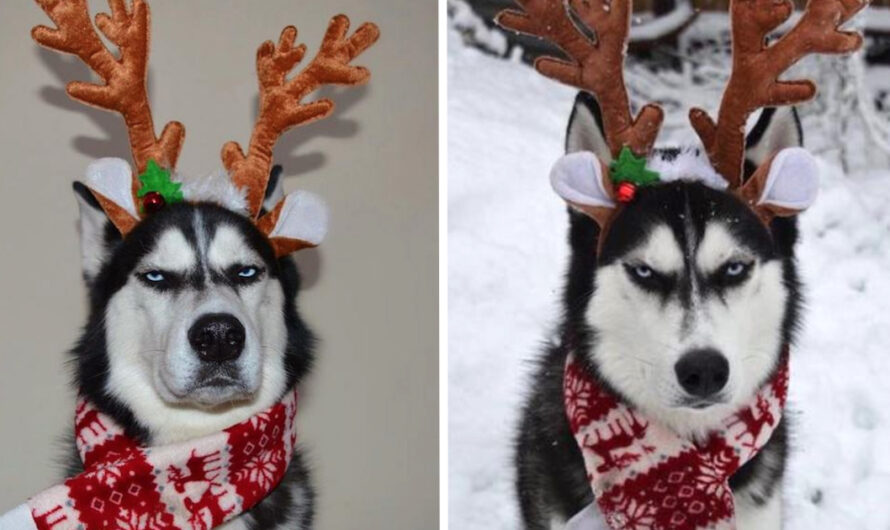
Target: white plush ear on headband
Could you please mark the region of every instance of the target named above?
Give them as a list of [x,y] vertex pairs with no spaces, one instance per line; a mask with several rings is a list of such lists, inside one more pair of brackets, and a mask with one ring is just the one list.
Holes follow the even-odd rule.
[[317,245],[321,243],[327,233],[328,221],[328,209],[322,198],[314,194],[303,191],[296,191],[287,195],[282,209],[274,227],[269,235],[271,239],[280,238],[304,241],[313,245]]
[[558,160],[552,170],[550,177],[552,186],[558,195],[568,202],[574,205],[601,208],[615,208],[615,203],[609,195],[603,182],[604,175],[601,162],[594,153],[585,151],[568,154]]
[[111,201],[131,215],[135,219],[140,219],[133,196],[132,168],[128,162],[119,158],[102,158],[91,163],[87,168],[85,176],[85,183],[91,190],[100,194],[107,199]]
[[818,193],[819,183],[818,168],[815,158],[803,148],[795,147],[785,149],[779,152],[772,161],[766,183],[757,204],[773,206],[796,211],[803,211],[813,204]]

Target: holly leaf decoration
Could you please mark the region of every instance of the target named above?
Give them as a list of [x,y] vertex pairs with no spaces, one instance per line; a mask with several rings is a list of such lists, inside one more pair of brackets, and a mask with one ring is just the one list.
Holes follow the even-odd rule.
[[147,163],[146,171],[138,176],[142,186],[137,193],[137,197],[142,198],[151,193],[159,193],[164,199],[167,204],[172,204],[184,201],[184,197],[181,189],[182,184],[171,180],[171,175],[169,171],[161,167],[151,158]]
[[660,179],[659,173],[646,169],[646,158],[636,156],[629,147],[625,146],[622,149],[617,160],[614,160],[610,165],[610,171],[613,182],[617,184],[625,182],[631,183],[638,187],[647,186],[657,183]]

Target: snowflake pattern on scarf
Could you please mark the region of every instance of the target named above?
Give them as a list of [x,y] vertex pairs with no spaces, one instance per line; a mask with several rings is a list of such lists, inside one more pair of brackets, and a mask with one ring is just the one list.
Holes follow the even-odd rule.
[[598,506],[612,530],[686,530],[735,528],[733,496],[727,480],[764,446],[779,423],[786,402],[789,376],[787,348],[777,373],[748,403],[724,421],[724,429],[699,445],[683,438],[620,401],[599,385],[583,365],[570,355],[566,363],[563,390],[566,415],[583,457],[589,481]]
[[76,443],[85,468],[84,472],[30,499],[28,503],[35,526],[40,530],[173,530],[182,529],[209,530],[245,512],[258,503],[280,483],[290,462],[297,439],[295,425],[298,393],[293,389],[278,403],[245,421],[206,437],[166,446],[144,447],[125,435],[123,429],[89,402],[82,399],[78,402],[75,417]]

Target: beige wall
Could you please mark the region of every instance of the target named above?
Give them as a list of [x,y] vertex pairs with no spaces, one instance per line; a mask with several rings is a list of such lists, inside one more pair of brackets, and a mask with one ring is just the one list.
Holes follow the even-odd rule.
[[[156,122],[181,119],[189,131],[179,169],[185,173],[204,173],[219,167],[218,150],[225,140],[247,141],[256,90],[252,63],[256,46],[293,22],[311,49],[319,42],[330,15],[345,11],[356,23],[374,19],[382,28],[383,39],[360,60],[374,72],[369,88],[335,95],[340,104],[335,118],[290,133],[277,151],[277,160],[285,165],[286,187],[314,190],[330,202],[333,228],[321,251],[306,251],[298,257],[307,279],[299,307],[322,341],[318,365],[303,396],[301,438],[310,449],[320,493],[318,529],[419,529],[438,524],[437,343],[437,133],[436,2],[428,0],[265,0],[258,2],[224,0],[154,1],[151,86]],[[84,76],[83,68],[39,49],[28,37],[31,26],[49,22],[33,1],[0,1],[0,367],[0,513],[52,483],[57,476],[58,439],[70,421],[73,405],[64,352],[72,345],[85,318],[75,227],[76,205],[69,187],[93,157],[129,155],[118,117],[70,103],[61,90],[62,80]],[[105,2],[90,1],[94,11],[106,8]]]

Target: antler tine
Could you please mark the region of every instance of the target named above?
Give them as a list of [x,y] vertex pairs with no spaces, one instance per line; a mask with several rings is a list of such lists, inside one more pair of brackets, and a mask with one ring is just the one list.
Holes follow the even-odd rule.
[[290,26],[283,30],[277,45],[270,40],[262,44],[257,53],[257,70],[260,87],[260,112],[253,130],[247,156],[237,142],[227,142],[222,151],[223,162],[236,186],[246,190],[250,213],[255,217],[260,211],[269,177],[274,146],[280,136],[289,128],[325,118],[334,110],[334,103],[327,98],[304,104],[302,99],[325,84],[356,85],[365,83],[371,75],[366,68],[348,64],[378,40],[380,34],[377,26],[370,23],[363,24],[348,39],[349,19],[342,14],[332,18],[318,53],[305,69],[288,81],[287,76],[293,68],[303,60],[306,49],[305,45],[294,46],[297,35],[296,27]]
[[[543,75],[594,94],[602,107],[606,137],[613,155],[617,156],[623,147],[630,147],[637,155],[645,155],[653,146],[664,117],[662,109],[655,104],[646,105],[634,120],[631,110],[623,73],[625,51],[630,26],[631,8],[628,0],[516,0],[523,11],[507,10],[498,15],[497,22],[505,28],[549,40],[562,49],[571,58],[569,62],[553,57],[542,57],[537,60],[535,66]],[[589,39],[573,20],[573,16],[595,34],[595,40]]]
[[804,56],[815,53],[840,54],[856,51],[862,44],[862,36],[854,32],[840,31],[840,27],[868,4],[865,0],[809,0],[804,14],[794,28],[771,46],[766,43],[767,36],[791,16],[794,7],[790,0],[732,0],[731,8],[733,58],[732,73],[722,100],[716,124],[704,110],[697,108],[691,110],[690,119],[701,139],[717,171],[735,188],[742,184],[745,142],[745,130],[747,119],[757,108],[796,104],[810,99],[816,94],[816,86],[810,81],[780,81],[779,77]]
[[103,85],[80,81],[68,83],[67,90],[70,96],[86,104],[120,113],[124,118],[128,131],[134,161],[140,173],[144,171],[150,159],[175,167],[184,139],[184,128],[180,122],[171,122],[166,125],[160,137],[156,137],[146,87],[146,80],[149,40],[150,12],[144,0],[134,0],[129,11],[125,0],[109,0],[110,14],[96,15],[96,25],[108,39],[120,49],[119,61],[105,46],[91,23],[86,0],[35,0],[57,27],[37,26],[32,31],[32,37],[41,45],[62,52],[76,55],[104,81]]

